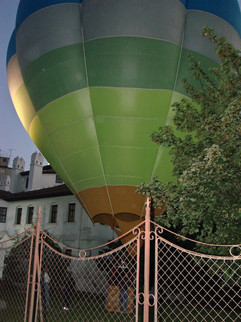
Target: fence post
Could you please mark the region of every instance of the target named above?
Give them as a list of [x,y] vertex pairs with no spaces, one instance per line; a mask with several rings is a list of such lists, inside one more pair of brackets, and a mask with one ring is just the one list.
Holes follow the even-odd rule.
[[26,294],[25,307],[25,311],[24,322],[28,321],[27,320],[28,308],[29,292],[31,270],[31,266],[33,251],[34,238],[34,234],[33,232],[31,237],[30,254],[29,259],[28,276],[27,287]]
[[[41,206],[39,206],[38,216],[36,228],[36,234],[34,254],[33,262],[32,281],[32,285],[30,299],[29,318],[29,322],[32,322],[33,316],[33,310],[35,305],[34,305],[36,286],[36,273],[39,262],[39,241],[40,237],[41,219]],[[35,308],[37,311],[37,304],[36,302],[36,308]]]
[[148,322],[149,320],[149,288],[150,268],[150,202],[149,198],[147,198],[146,205],[145,225],[145,250],[144,277],[144,307],[143,318],[144,322]]

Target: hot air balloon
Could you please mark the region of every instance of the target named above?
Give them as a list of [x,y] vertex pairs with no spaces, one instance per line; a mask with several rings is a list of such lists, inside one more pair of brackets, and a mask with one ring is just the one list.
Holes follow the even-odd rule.
[[138,185],[142,182],[148,183],[154,175],[163,181],[172,180],[172,170],[168,150],[153,143],[150,139],[150,134],[160,126],[171,123],[172,115],[171,104],[187,95],[182,86],[182,79],[190,77],[187,71],[189,54],[193,54],[205,68],[216,65],[217,61],[212,44],[201,36],[203,25],[213,26],[217,33],[224,36],[240,49],[241,19],[240,10],[237,0],[61,0],[20,0],[16,21],[16,27],[10,40],[7,57],[7,70],[9,89],[17,113],[24,127],[41,152],[86,209],[92,221],[107,224],[114,228],[118,234],[125,232],[144,218],[144,198],[135,192]]

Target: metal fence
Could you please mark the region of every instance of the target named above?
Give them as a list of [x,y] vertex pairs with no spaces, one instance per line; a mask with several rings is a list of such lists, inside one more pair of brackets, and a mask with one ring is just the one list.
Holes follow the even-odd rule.
[[157,272],[156,281],[156,321],[241,321],[241,256],[232,256],[222,257],[206,255],[188,251],[169,242],[161,237],[156,237],[156,243],[157,249],[156,253],[157,257],[156,268]]
[[25,312],[27,312],[27,307],[26,307],[29,297],[30,283],[30,271],[32,263],[32,253],[34,234],[34,226],[32,228],[24,232],[24,233],[6,241],[0,243],[0,322],[8,321],[6,322],[25,321]]
[[[0,243],[0,322],[21,321],[154,321],[241,321],[241,264],[240,245],[228,246],[231,253],[227,256],[206,255],[180,246],[182,238],[161,227],[150,221],[150,210],[147,205],[146,220],[141,224],[128,233],[105,245],[87,250],[70,249],[56,241],[40,229],[40,217],[37,225],[13,239]],[[191,249],[198,249],[198,242],[185,239]],[[203,247],[209,247],[208,252],[213,247],[223,249],[228,247],[223,246],[199,244]]]

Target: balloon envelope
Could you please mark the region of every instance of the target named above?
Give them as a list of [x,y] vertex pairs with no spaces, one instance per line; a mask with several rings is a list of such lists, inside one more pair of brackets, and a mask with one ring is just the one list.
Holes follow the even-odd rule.
[[187,72],[188,62],[188,55],[193,54],[207,68],[218,63],[211,42],[201,37],[201,31],[204,25],[214,26],[216,32],[227,37],[236,47],[240,48],[241,18],[237,0],[189,0],[118,0],[21,0],[19,6],[16,21],[16,28],[10,41],[7,60],[8,81],[12,99],[20,119],[27,132],[48,161],[84,206],[93,221],[108,224],[114,227],[118,226],[124,232],[144,217],[144,198],[135,192],[137,186],[142,182],[148,183],[153,175],[164,181],[172,180],[172,169],[168,150],[150,141],[150,134],[160,126],[171,123],[172,117],[171,104],[186,95],[183,89],[181,80],[185,77],[191,79]]

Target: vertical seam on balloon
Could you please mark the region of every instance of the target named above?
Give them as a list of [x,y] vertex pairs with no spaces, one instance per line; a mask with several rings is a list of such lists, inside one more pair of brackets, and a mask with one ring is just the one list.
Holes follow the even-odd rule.
[[[170,106],[166,119],[166,121],[165,125],[169,125],[170,123],[170,116],[172,112],[172,108],[174,92],[176,93],[175,91],[180,68],[181,59],[183,51],[183,46],[185,33],[186,21],[187,10],[185,8],[185,20],[183,26],[182,38],[180,46],[180,50],[178,62],[177,67],[176,76],[173,87],[171,99]],[[154,174],[157,167],[157,161],[163,153],[163,146],[160,145],[158,149],[158,150],[155,163],[153,169],[151,177],[152,178]],[[144,206],[142,211],[143,213],[145,209]]]
[[113,218],[114,220],[114,213],[111,201],[110,195],[107,184],[105,174],[101,156],[98,139],[97,136],[96,126],[95,124],[93,110],[91,99],[89,83],[87,69],[86,56],[85,45],[85,41],[83,27],[83,19],[82,15],[83,11],[83,7],[82,3],[80,8],[81,22],[81,28],[83,43],[83,50],[85,69],[86,79],[87,85],[89,89],[89,96],[92,110],[92,114],[93,120],[95,126],[96,138],[97,145],[100,161],[101,166],[105,184],[106,192],[107,190],[107,195],[109,200],[110,206],[112,212]]
[[[81,2],[79,6],[80,16],[80,26],[82,38],[83,48],[84,59],[85,67],[85,71],[87,84],[88,86],[88,80],[86,68],[85,49],[84,51],[84,40],[83,42],[84,38],[83,31],[82,18],[81,11],[82,13],[81,7],[82,9],[82,4]],[[81,197],[79,193],[79,190],[77,196],[81,201],[81,202],[84,207],[86,211],[87,212],[88,212],[88,208],[84,202],[84,201]],[[91,215],[90,217],[92,222],[93,222]]]

